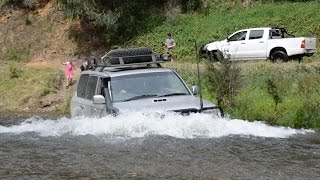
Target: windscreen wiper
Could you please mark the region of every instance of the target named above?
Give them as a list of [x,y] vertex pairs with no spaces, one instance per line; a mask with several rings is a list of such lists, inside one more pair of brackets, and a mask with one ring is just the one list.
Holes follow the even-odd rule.
[[181,93],[173,93],[161,95],[157,96],[159,97],[163,97],[172,96],[185,95],[189,95],[187,93],[183,93],[179,92]]
[[146,98],[151,97],[158,97],[158,95],[152,94],[148,94],[146,95],[140,95],[132,97],[123,101],[124,102],[134,100]]

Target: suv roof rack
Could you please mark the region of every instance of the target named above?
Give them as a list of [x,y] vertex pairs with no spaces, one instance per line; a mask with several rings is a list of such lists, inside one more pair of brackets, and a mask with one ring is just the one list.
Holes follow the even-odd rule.
[[159,67],[161,67],[160,63],[163,63],[171,60],[170,55],[168,54],[159,54],[153,53],[151,49],[147,48],[131,48],[127,49],[120,49],[112,50],[107,53],[102,57],[100,63],[96,62],[95,67],[101,67],[99,72],[103,71],[105,67],[124,68],[139,66],[149,66],[153,64],[155,64]]

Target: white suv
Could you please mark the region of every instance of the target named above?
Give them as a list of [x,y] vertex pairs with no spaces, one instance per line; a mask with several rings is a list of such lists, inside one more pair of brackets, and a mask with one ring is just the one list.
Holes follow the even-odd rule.
[[194,95],[198,93],[199,88],[193,85],[192,92],[178,74],[173,70],[161,67],[161,64],[169,60],[167,56],[153,53],[149,48],[132,48],[130,49],[119,49],[111,51],[101,58],[102,62],[94,64],[96,69],[82,72],[75,91],[71,101],[71,113],[72,117],[77,116],[96,116],[100,117],[109,114],[116,114],[129,111],[148,111],[157,112],[172,111],[185,114],[192,112],[203,112],[212,113],[223,117],[223,112],[221,108],[207,101],[200,99]]

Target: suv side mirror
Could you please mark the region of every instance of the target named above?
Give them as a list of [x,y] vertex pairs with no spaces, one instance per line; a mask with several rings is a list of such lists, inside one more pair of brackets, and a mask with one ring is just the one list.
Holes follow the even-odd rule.
[[192,94],[195,95],[199,94],[200,90],[198,86],[192,86]]
[[93,104],[105,104],[105,100],[104,96],[100,95],[94,95],[93,98]]

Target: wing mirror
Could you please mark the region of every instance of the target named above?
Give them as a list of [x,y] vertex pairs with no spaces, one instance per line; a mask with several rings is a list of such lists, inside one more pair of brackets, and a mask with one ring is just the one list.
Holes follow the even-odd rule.
[[93,98],[93,104],[105,104],[105,100],[104,96],[100,95],[94,95]]
[[200,91],[199,87],[197,86],[192,86],[192,94],[194,95],[198,95]]

